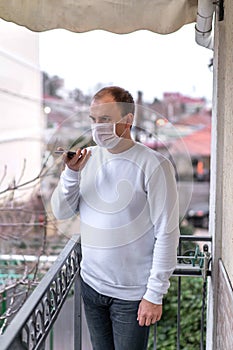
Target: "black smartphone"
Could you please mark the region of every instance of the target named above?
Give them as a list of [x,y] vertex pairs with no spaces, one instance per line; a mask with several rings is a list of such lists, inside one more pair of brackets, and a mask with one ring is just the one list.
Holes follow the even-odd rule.
[[[58,150],[58,151],[53,152],[58,155],[63,155],[61,154],[66,153],[68,158],[70,159],[74,157],[76,154],[76,152],[74,151],[65,151],[67,150],[62,151]],[[79,158],[81,158],[82,155],[81,154]]]

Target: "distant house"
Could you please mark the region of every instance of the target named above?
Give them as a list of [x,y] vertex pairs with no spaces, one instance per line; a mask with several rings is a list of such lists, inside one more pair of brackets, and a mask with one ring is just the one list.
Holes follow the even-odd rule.
[[196,97],[185,96],[180,93],[176,92],[178,93],[165,92],[163,95],[163,99],[165,108],[165,113],[168,118],[179,117],[180,115],[187,114],[197,113],[204,108],[206,104],[206,100],[204,98]]
[[[200,112],[202,113],[190,115],[180,119],[175,125],[177,129],[182,126],[183,127],[188,127],[193,129],[188,135],[178,138],[172,145],[169,149],[169,152],[176,161],[176,166],[179,167],[179,173],[184,176],[187,175],[187,170],[190,175],[190,170],[192,170],[194,178],[199,181],[203,181],[204,180],[208,181],[210,177],[211,135],[211,115],[207,112]],[[192,165],[192,169],[183,161],[184,157],[183,156],[185,152],[187,158],[187,154],[190,158],[190,161]]]
[[155,99],[152,104],[143,103],[142,98],[142,93],[138,94],[137,109],[140,113],[140,118],[137,118],[137,123],[138,131],[136,130],[137,139],[149,147],[162,153],[171,158],[177,171],[177,177],[180,179],[195,179],[199,181],[208,181],[210,176],[210,156],[211,134],[211,114],[207,106],[207,102],[204,98],[185,96],[177,92],[165,92],[161,100]]

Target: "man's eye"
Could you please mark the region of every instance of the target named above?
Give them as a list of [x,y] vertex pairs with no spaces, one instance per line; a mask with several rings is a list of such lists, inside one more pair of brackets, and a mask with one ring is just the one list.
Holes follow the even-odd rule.
[[102,116],[100,119],[101,122],[110,122],[111,121],[111,117],[109,116]]
[[105,115],[103,116],[96,117],[90,116],[89,116],[91,123],[108,123],[112,121],[112,117],[110,116]]
[[95,118],[94,118],[91,116],[89,116],[91,122],[95,122]]

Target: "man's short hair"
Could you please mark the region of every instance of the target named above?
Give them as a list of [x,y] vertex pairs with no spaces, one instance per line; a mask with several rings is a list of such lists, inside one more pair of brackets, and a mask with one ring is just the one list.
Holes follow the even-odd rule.
[[134,116],[135,109],[135,105],[134,100],[131,94],[126,90],[120,87],[116,86],[109,86],[101,89],[93,96],[93,100],[97,100],[101,98],[106,95],[110,94],[114,99],[114,101],[118,102],[120,105],[122,112],[122,116],[127,115],[125,114],[132,113]]

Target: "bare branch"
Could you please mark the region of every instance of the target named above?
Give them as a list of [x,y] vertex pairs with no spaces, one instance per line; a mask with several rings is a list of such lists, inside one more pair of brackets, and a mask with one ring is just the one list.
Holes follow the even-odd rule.
[[[10,185],[5,189],[1,191],[0,190],[0,195],[1,195],[9,191],[13,191],[21,188],[33,183],[37,180],[38,180],[43,176],[45,176],[46,172],[46,166],[49,158],[51,155],[51,153],[50,153],[43,164],[40,171],[38,175],[30,180],[27,181],[21,184],[16,184],[15,179],[12,185]],[[44,170],[45,172],[43,175]]]
[[19,184],[23,177],[26,169],[26,159],[24,158],[22,170],[19,178],[17,182],[17,184]]
[[7,174],[7,164],[6,166],[5,164],[4,169],[3,175],[0,181],[0,187],[3,182]]
[[[43,273],[50,266],[41,264],[41,256],[47,253],[49,248],[48,243],[48,232],[56,232],[56,220],[52,217],[48,217],[43,206],[38,190],[39,180],[49,175],[50,176],[56,175],[56,172],[51,170],[47,165],[52,152],[50,152],[43,164],[37,176],[29,180],[22,183],[21,182],[25,173],[26,165],[26,160],[24,160],[23,167],[19,177],[16,181],[14,178],[9,186],[0,192],[2,205],[0,209],[0,238],[6,241],[12,239],[14,249],[20,249],[24,254],[26,248],[33,252],[36,260],[33,262],[27,262],[25,258],[19,266],[14,266],[14,279],[8,278],[4,281],[5,285],[0,288],[0,302],[7,301],[8,307],[6,311],[0,317],[1,323],[0,334],[2,334],[9,323],[10,319],[16,314],[27,298],[30,292],[38,283],[41,271]],[[18,191],[30,190],[31,197],[25,202],[25,194]],[[7,177],[7,167],[5,166],[3,175],[0,182],[1,185]],[[24,238],[29,234],[33,236],[32,240]],[[6,274],[11,265],[6,265]],[[25,247],[20,245],[21,242],[25,243]],[[31,246],[31,240],[35,245]],[[32,241],[35,237],[35,242]]]

